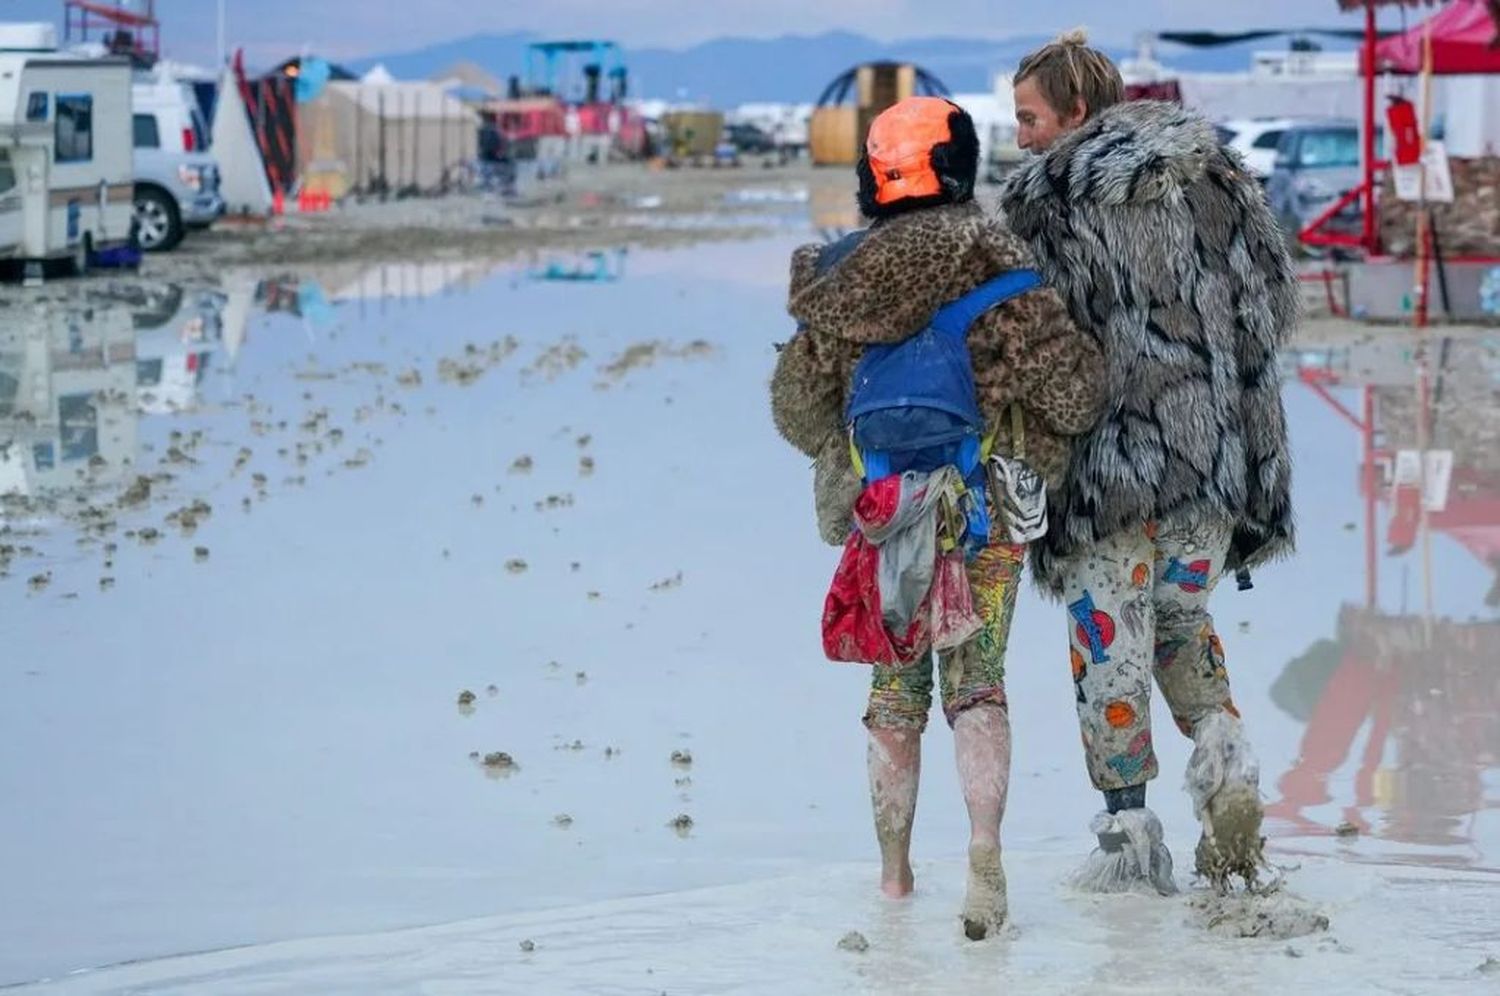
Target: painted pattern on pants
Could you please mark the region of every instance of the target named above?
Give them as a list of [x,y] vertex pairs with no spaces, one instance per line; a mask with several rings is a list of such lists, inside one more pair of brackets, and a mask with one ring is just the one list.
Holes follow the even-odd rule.
[[1168,528],[1149,524],[1116,534],[1063,564],[1072,674],[1086,762],[1094,787],[1103,790],[1141,785],[1158,774],[1150,716],[1151,679],[1154,674],[1179,729],[1187,736],[1200,718],[1221,708],[1238,715],[1231,699],[1222,645],[1206,605],[1223,569],[1232,534],[1228,524],[1210,523]]
[[[1007,544],[994,544],[984,549],[966,566],[975,609],[984,625],[974,636],[960,646],[938,654],[937,672],[943,709],[950,727],[961,711],[986,701],[1005,707],[1005,654],[1024,562],[1024,547]],[[934,688],[932,654],[925,654],[906,667],[875,666],[865,723],[867,727],[925,730]]]

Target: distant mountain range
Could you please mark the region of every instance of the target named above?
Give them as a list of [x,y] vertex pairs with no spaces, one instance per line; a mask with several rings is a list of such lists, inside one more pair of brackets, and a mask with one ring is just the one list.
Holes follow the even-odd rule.
[[[754,101],[814,102],[834,76],[859,63],[882,58],[913,62],[932,73],[954,92],[988,91],[994,72],[1012,70],[1022,56],[1047,40],[1039,36],[994,39],[939,37],[883,42],[848,32],[833,32],[812,36],[788,36],[771,39],[722,38],[679,50],[656,48],[626,49],[624,55],[633,96],[700,102],[723,108]],[[475,35],[413,51],[382,55],[348,63],[347,67],[359,74],[381,63],[397,78],[427,78],[463,61],[477,65],[499,80],[525,73],[525,47],[542,38],[532,32],[499,35]],[[1184,70],[1230,70],[1248,67],[1250,52],[1279,46],[1275,39],[1199,50],[1162,45],[1157,58],[1168,64]],[[1114,58],[1132,55],[1127,49],[1105,47]]]

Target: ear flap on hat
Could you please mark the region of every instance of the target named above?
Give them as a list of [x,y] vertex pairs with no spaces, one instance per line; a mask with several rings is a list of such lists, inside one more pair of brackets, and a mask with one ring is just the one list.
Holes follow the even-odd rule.
[[934,147],[932,153],[933,167],[950,201],[957,203],[972,199],[978,171],[979,141],[972,118],[956,105],[949,119],[951,139]]

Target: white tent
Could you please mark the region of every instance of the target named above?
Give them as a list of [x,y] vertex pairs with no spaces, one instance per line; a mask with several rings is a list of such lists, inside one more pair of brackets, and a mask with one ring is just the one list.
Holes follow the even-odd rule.
[[272,205],[272,194],[261,154],[234,74],[227,69],[220,77],[219,93],[212,130],[212,148],[220,169],[221,190],[231,214],[268,215]]

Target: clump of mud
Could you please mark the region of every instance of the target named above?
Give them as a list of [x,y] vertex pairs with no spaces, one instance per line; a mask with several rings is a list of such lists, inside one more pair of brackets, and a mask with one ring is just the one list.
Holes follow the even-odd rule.
[[472,706],[476,700],[477,696],[471,690],[465,689],[460,692],[457,698],[457,703],[460,707],[467,706]]
[[524,372],[528,376],[539,375],[550,381],[555,379],[575,369],[589,356],[573,338],[569,337],[545,349],[538,357]]
[[506,772],[519,770],[519,767],[512,756],[505,752],[498,751],[488,753],[483,756],[482,763],[485,768],[497,771]]
[[1189,903],[1193,919],[1208,932],[1222,937],[1241,938],[1261,937],[1286,940],[1327,931],[1330,926],[1329,918],[1308,902],[1277,887],[1261,892],[1238,892],[1224,895],[1208,892],[1194,896]]
[[515,459],[510,467],[510,473],[515,474],[528,474],[534,469],[534,460],[530,455],[524,454]]
[[579,686],[586,684],[588,680],[588,674],[584,671],[579,671],[575,673],[575,681]]
[[532,953],[537,949],[535,944],[531,939],[521,940],[519,947],[520,951],[524,953]]
[[693,762],[693,758],[691,752],[687,750],[673,750],[670,756],[670,762],[675,766],[686,768],[691,766]]
[[635,369],[647,367],[664,358],[702,358],[713,354],[713,347],[705,340],[695,340],[680,347],[657,339],[633,344],[611,362],[600,368],[600,373],[612,380],[618,381]]
[[554,816],[553,824],[560,829],[567,829],[573,824],[574,820],[570,815],[565,813]]
[[690,816],[686,814],[679,814],[670,821],[668,826],[681,837],[685,838],[689,835],[695,823]]
[[190,504],[168,514],[165,521],[169,524],[178,526],[184,535],[188,535],[195,531],[201,521],[209,517],[213,511],[211,505],[201,499],[197,499]]
[[201,562],[206,561],[210,555],[210,551],[208,547],[202,546],[197,546],[194,550],[194,557],[196,561]]
[[49,586],[52,580],[52,573],[49,571],[32,576],[28,581],[28,585],[31,590],[35,592],[40,592]]
[[530,568],[525,560],[519,559],[513,559],[506,562],[505,567],[506,571],[513,575],[519,575],[524,573]]
[[513,337],[508,337],[483,348],[471,343],[466,345],[463,354],[456,358],[442,358],[438,365],[438,376],[440,380],[462,386],[468,386],[475,382],[491,368],[500,364],[519,348],[519,342]]
[[584,456],[580,458],[579,467],[580,476],[585,477],[591,476],[595,472],[596,466],[594,458],[590,456]]
[[682,571],[677,571],[675,575],[652,584],[649,589],[653,592],[661,592],[680,587],[683,584],[684,576]]
[[837,943],[837,948],[843,951],[855,953],[863,953],[868,951],[870,946],[869,942],[864,935],[857,931],[849,931]]
[[138,475],[132,483],[119,497],[118,504],[122,507],[130,507],[146,503],[151,497],[151,481],[148,477]]
[[1337,837],[1345,839],[1357,838],[1360,832],[1358,827],[1350,821],[1343,821],[1335,828],[1334,832]]

